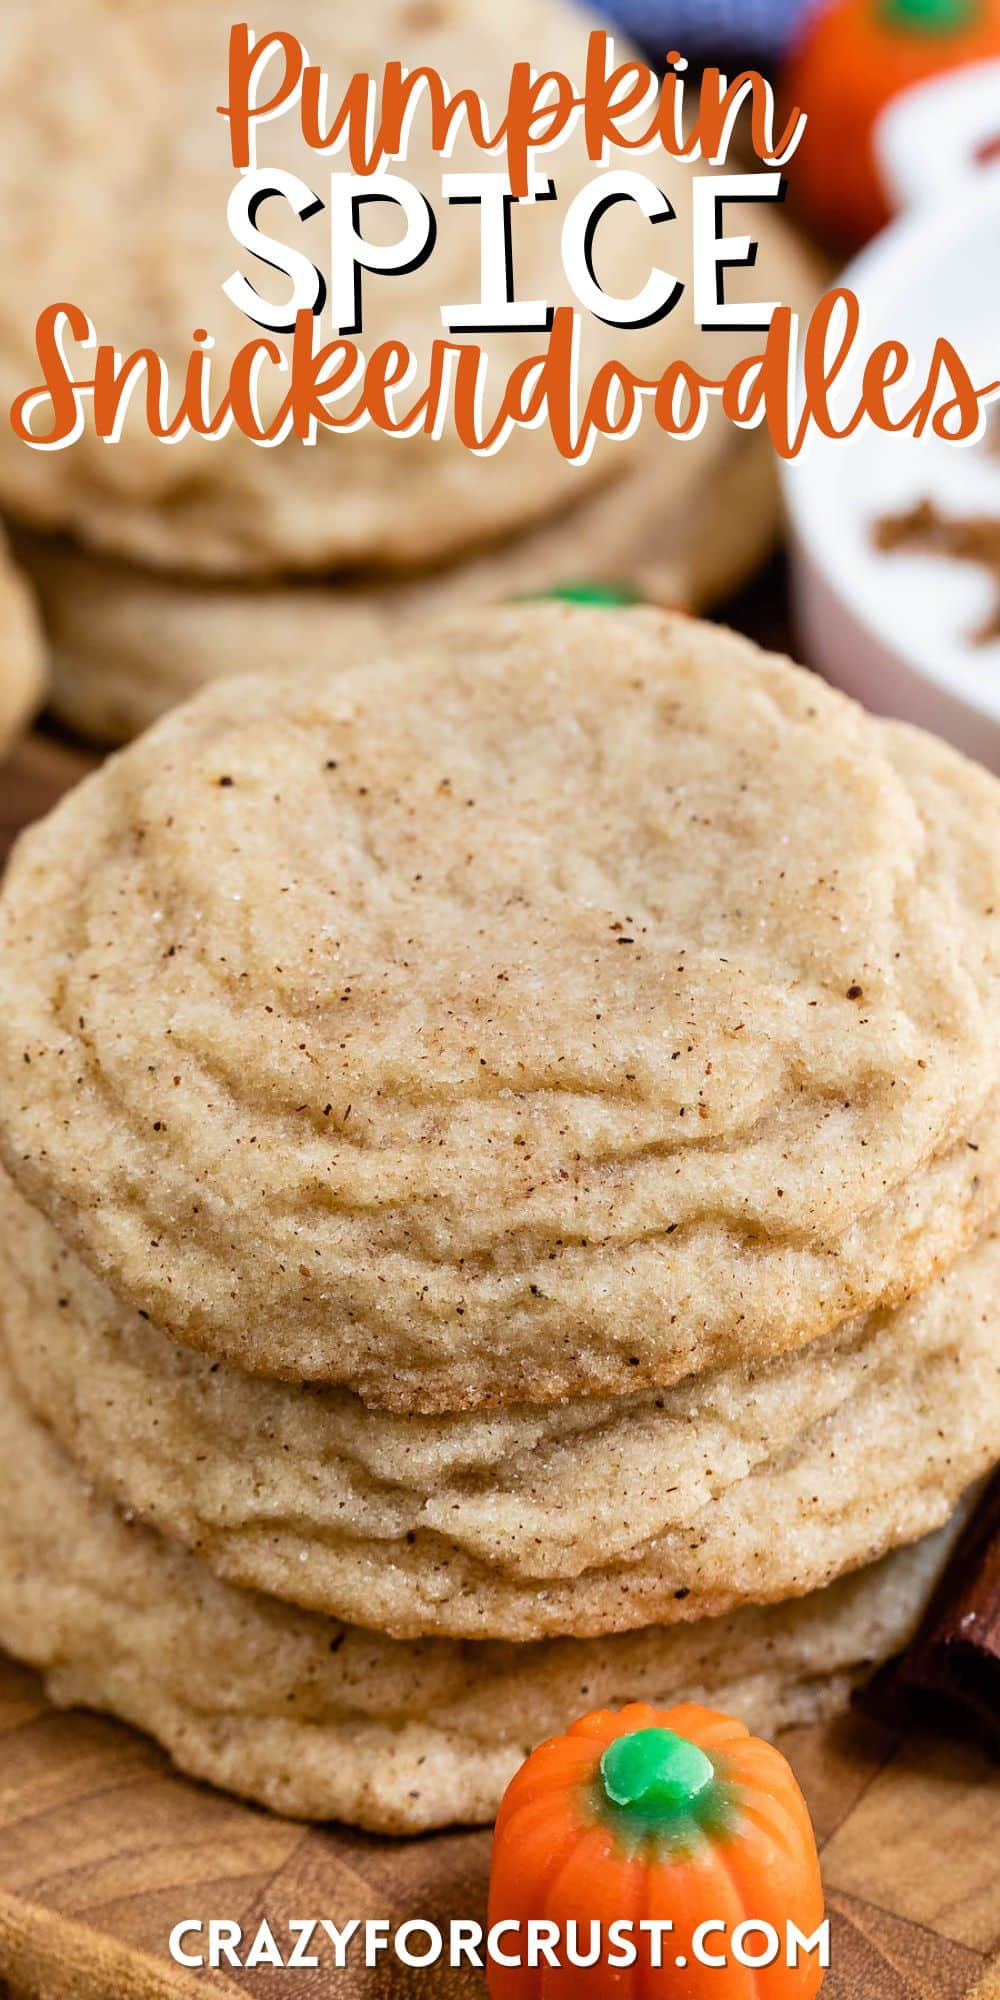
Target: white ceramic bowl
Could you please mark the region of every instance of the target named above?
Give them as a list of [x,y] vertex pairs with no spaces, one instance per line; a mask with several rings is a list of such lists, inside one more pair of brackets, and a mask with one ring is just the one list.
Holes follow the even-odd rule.
[[[983,442],[960,447],[935,438],[879,434],[867,426],[853,440],[814,439],[800,461],[783,468],[797,628],[802,657],[871,708],[928,726],[1000,772],[1000,640],[977,644],[973,634],[991,615],[1000,587],[985,567],[921,551],[888,553],[875,547],[872,531],[879,518],[928,496],[942,513],[1000,515],[1000,453]],[[840,282],[856,291],[864,311],[860,359],[883,337],[901,337],[926,367],[937,336],[949,336],[979,383],[1000,376],[1000,168],[932,178],[935,194],[898,218],[848,268]],[[904,100],[892,112],[896,160],[912,160],[913,142],[906,143]],[[944,79],[953,118],[963,124],[961,92],[953,79]],[[996,120],[1000,127],[1000,64],[994,69]],[[983,73],[969,70],[981,106]],[[911,166],[909,193],[919,186],[919,169]]]
[[876,155],[884,182],[892,194],[894,207],[903,208],[951,198],[958,180],[966,180],[995,156],[1000,140],[1000,59],[969,65],[910,87],[890,100],[877,123],[874,138]]

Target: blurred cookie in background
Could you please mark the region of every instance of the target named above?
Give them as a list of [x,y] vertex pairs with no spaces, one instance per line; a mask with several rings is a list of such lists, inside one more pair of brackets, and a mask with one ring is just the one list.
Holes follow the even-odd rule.
[[[682,443],[664,435],[647,407],[638,436],[599,445],[586,465],[567,464],[545,427],[520,430],[491,458],[474,457],[455,437],[392,439],[375,428],[262,450],[235,432],[210,447],[194,437],[168,450],[144,428],[139,398],[113,449],[86,431],[69,452],[33,453],[10,432],[0,439],[0,496],[38,589],[55,666],[54,708],[78,733],[102,743],[124,741],[204,682],[236,672],[348,663],[358,647],[422,614],[568,589],[703,611],[743,583],[773,547],[779,519],[772,453],[765,435],[738,432],[713,405],[703,433]],[[56,298],[77,299],[122,354],[153,340],[178,382],[195,325],[211,326],[219,370],[256,329],[221,291],[240,255],[226,224],[226,199],[234,178],[218,104],[224,97],[229,15],[218,0],[182,0],[107,18],[94,0],[55,0],[55,21],[21,13],[0,23],[0,101],[9,92],[11,128],[24,136],[0,164],[0,235],[19,280],[0,308],[0,393],[12,398],[38,375],[31,337],[36,312]],[[517,0],[497,18],[462,0],[417,10],[399,0],[375,0],[362,21],[331,16],[321,0],[295,0],[285,24],[330,71],[331,92],[393,54],[438,64],[452,85],[478,82],[490,103],[515,59],[529,52],[536,67],[580,72],[594,18],[565,0]],[[612,355],[653,383],[680,356],[714,381],[763,344],[759,327],[706,332],[694,323],[691,280],[692,168],[664,157],[656,174],[675,211],[664,252],[684,289],[677,307],[656,325],[625,332],[583,313],[581,380]],[[402,328],[420,363],[441,328],[441,300],[479,296],[479,223],[467,208],[441,208],[440,169],[418,116],[406,170],[442,211],[434,255],[400,287],[365,278],[365,348]],[[780,300],[807,317],[823,282],[816,257],[773,202],[761,201],[739,219],[758,245],[754,264],[727,270],[728,301]],[[559,241],[568,201],[596,172],[575,135],[553,162],[560,200],[518,211],[515,250],[518,296],[568,300]],[[633,296],[650,274],[650,223],[629,203],[621,203],[601,221],[601,281],[612,292]],[[262,152],[317,176],[292,117],[263,126]],[[543,336],[506,332],[485,338],[499,381]],[[324,217],[289,237],[324,263]],[[59,26],[76,60],[53,68],[47,57]],[[46,134],[61,133],[57,158]]]
[[[290,282],[236,246],[226,211],[237,178],[219,105],[226,101],[231,8],[220,0],[181,0],[109,10],[97,0],[55,0],[45,9],[10,9],[0,21],[0,116],[11,141],[0,164],[0,247],[12,279],[0,302],[0,400],[6,405],[39,380],[35,318],[56,299],[75,302],[122,357],[153,346],[169,368],[172,410],[179,399],[197,327],[212,335],[213,406],[225,389],[234,356],[261,330],[222,289],[236,269],[275,313],[286,308]],[[521,427],[494,457],[473,457],[447,419],[442,436],[389,437],[373,425],[340,436],[323,429],[308,451],[294,438],[264,450],[234,428],[211,444],[189,435],[168,450],[149,433],[141,385],[111,450],[88,423],[70,452],[33,452],[6,426],[0,440],[0,501],[12,515],[152,566],[216,576],[433,565],[520,530],[622,469],[621,456],[602,440],[586,466],[568,464],[545,427]],[[476,0],[440,0],[432,6],[373,0],[363,10],[330,9],[325,0],[289,0],[281,21],[328,74],[330,117],[356,74],[379,76],[388,59],[437,69],[450,86],[479,90],[494,128],[502,121],[512,68],[527,56],[538,71],[582,76],[593,17],[564,0],[519,0],[485,11]],[[403,336],[416,359],[415,396],[428,379],[434,340],[445,339],[444,302],[477,302],[482,285],[480,216],[474,204],[448,204],[441,192],[442,171],[483,170],[484,158],[461,128],[446,161],[432,149],[431,120],[419,105],[409,135],[404,178],[424,192],[437,220],[431,255],[400,278],[364,276],[362,352]],[[665,158],[656,174],[676,213],[669,230],[669,267],[686,290],[666,323],[629,329],[581,314],[580,382],[615,358],[645,377],[680,353],[697,362],[700,336],[691,315],[691,170]],[[559,199],[520,204],[511,226],[518,299],[573,304],[562,261],[562,230],[570,201],[596,174],[578,127],[551,162]],[[294,112],[258,126],[257,165],[297,171],[319,198],[304,219],[269,203],[269,230],[310,259],[325,279],[330,268],[329,160],[309,150]],[[633,202],[618,202],[600,219],[599,280],[611,298],[635,298],[650,278],[650,223]],[[486,410],[497,408],[510,371],[545,345],[538,328],[455,336],[458,346],[481,345],[491,361]],[[272,366],[258,388],[265,422],[287,394],[288,377]],[[364,221],[370,241],[398,239],[401,219],[382,203]],[[92,374],[93,357],[67,337],[67,363]],[[270,334],[287,359],[291,334]],[[328,311],[319,321],[324,340],[335,332]]]
[[69,540],[18,533],[17,550],[36,588],[52,654],[52,708],[78,735],[108,745],[128,740],[207,681],[251,671],[290,673],[303,667],[348,666],[372,643],[420,619],[464,606],[556,592],[585,597],[592,592],[692,610],[704,610],[741,585],[770,552],[778,535],[778,498],[773,460],[766,436],[722,426],[687,445],[651,434],[622,480],[583,497],[544,526],[444,569],[396,579],[349,576],[250,583],[177,577],[91,554]]
[[[638,435],[614,447],[616,477],[595,486],[582,477],[543,519],[453,559],[383,571],[357,566],[305,575],[223,578],[162,570],[88,549],[77,538],[15,528],[15,547],[37,590],[52,658],[52,708],[80,736],[103,745],[126,741],[206,682],[246,671],[287,672],[308,665],[344,666],[370,643],[427,615],[530,595],[606,591],[621,598],[704,613],[743,585],[772,552],[781,528],[775,457],[765,430],[739,431],[714,407],[700,436],[683,442],[664,435],[647,409]],[[764,203],[753,219],[759,246],[756,274],[731,272],[727,287],[734,298],[764,290],[807,318],[824,282],[824,265],[798,231]],[[698,335],[700,364],[717,379],[763,335],[740,331]],[[410,506],[411,441],[395,448],[393,489],[400,511]],[[678,338],[669,320],[656,330],[657,366],[667,366]],[[499,463],[470,461],[481,474]]]

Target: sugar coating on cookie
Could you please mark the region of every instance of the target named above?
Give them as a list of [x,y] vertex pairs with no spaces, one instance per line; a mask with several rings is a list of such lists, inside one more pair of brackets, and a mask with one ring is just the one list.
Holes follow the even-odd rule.
[[[345,674],[210,688],[78,789],[20,843],[0,906],[0,1153],[18,1185],[122,1298],[179,1339],[257,1371],[346,1383],[374,1403],[428,1411],[639,1388],[790,1348],[907,1289],[907,1242],[880,1225],[911,1179],[966,1138],[999,1079],[1000,787],[987,774],[921,733],[878,723],[807,674],[718,629],[664,614],[537,605],[459,618]],[[943,1225],[961,1248],[978,1195],[975,1153]],[[870,1234],[876,1250],[852,1261],[851,1246]]]
[[741,1612],[727,1618],[591,1641],[565,1639],[524,1646],[458,1644],[443,1640],[407,1644],[302,1612],[220,1582],[197,1558],[122,1517],[89,1487],[4,1380],[0,1397],[0,1643],[44,1672],[47,1693],[56,1703],[106,1709],[155,1735],[181,1769],[291,1815],[342,1819],[381,1833],[414,1833],[453,1822],[480,1823],[491,1819],[514,1771],[535,1743],[565,1727],[588,1702],[618,1706],[624,1699],[704,1699],[738,1712],[754,1729],[770,1734],[790,1724],[816,1721],[842,1706],[853,1683],[908,1640],[953,1541],[956,1526],[795,1604]]
[[996,1366],[1000,1240],[991,1232],[907,1307],[846,1324],[806,1349],[758,1366],[735,1366],[642,1396],[522,1406],[432,1418],[368,1410],[351,1392],[262,1380],[176,1345],[119,1302],[0,1174],[2,1326],[9,1367],[23,1397],[101,1492],[183,1542],[229,1580],[394,1636],[528,1640],[570,1633],[588,1635],[718,1615],[738,1604],[796,1597],[941,1525],[966,1487],[1000,1456],[1000,1378]]

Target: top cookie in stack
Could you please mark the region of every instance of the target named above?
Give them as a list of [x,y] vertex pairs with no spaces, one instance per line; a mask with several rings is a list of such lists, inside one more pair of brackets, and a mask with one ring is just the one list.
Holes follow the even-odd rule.
[[[113,450],[86,430],[70,452],[32,453],[8,430],[0,440],[0,503],[17,522],[74,539],[23,538],[20,549],[40,588],[55,655],[57,705],[79,727],[105,737],[126,737],[205,678],[315,656],[336,665],[415,612],[603,579],[665,602],[702,603],[739,582],[768,546],[776,521],[767,441],[715,419],[695,443],[667,443],[648,414],[641,436],[623,445],[600,444],[587,465],[568,466],[544,429],[521,430],[491,459],[473,458],[447,426],[443,438],[390,439],[375,429],[261,450],[235,432],[210,446],[194,438],[167,449],[146,434],[140,393]],[[180,388],[195,327],[210,327],[220,393],[232,353],[258,331],[220,289],[242,257],[225,223],[235,177],[222,117],[231,10],[215,0],[109,9],[98,0],[58,0],[54,9],[9,9],[0,28],[0,107],[16,139],[0,164],[0,230],[8,264],[19,275],[0,304],[0,393],[8,404],[40,376],[32,338],[37,313],[57,299],[75,301],[122,354],[153,344]],[[485,12],[474,0],[380,0],[360,10],[292,0],[281,19],[331,75],[331,102],[357,71],[378,75],[387,59],[437,66],[452,88],[478,87],[497,121],[515,61],[581,76],[591,20],[562,0],[525,0]],[[665,260],[687,287],[680,305],[661,326],[626,332],[583,314],[581,380],[612,356],[654,379],[679,352],[719,375],[762,336],[698,332],[691,315],[691,168],[659,157],[655,172],[677,215],[665,232],[622,204],[601,220],[600,274],[610,293],[633,296],[647,281],[651,257]],[[365,277],[363,350],[403,333],[423,366],[432,339],[443,336],[441,304],[479,296],[480,248],[475,210],[442,201],[441,172],[484,165],[462,140],[445,163],[430,152],[427,118],[417,109],[405,171],[432,199],[439,225],[433,256],[405,279]],[[518,296],[568,304],[559,240],[569,200],[596,173],[578,132],[550,160],[560,199],[520,209],[513,222]],[[758,273],[729,273],[730,296],[779,298],[808,311],[818,285],[813,265],[769,203],[753,213],[761,244]],[[301,144],[294,114],[258,127],[259,162],[297,171],[322,196],[331,165]],[[328,268],[329,210],[305,220],[267,216],[275,232]],[[506,332],[484,337],[497,384],[544,336]],[[286,283],[246,256],[247,272],[261,289]]]
[[662,1386],[698,1370],[790,1350],[857,1312],[902,1300],[963,1246],[983,1199],[999,1074],[996,782],[930,737],[874,721],[816,681],[723,632],[647,612],[610,615],[543,607],[460,620],[341,678],[218,689],[77,792],[24,842],[5,898],[2,946],[2,1149],[14,1176],[124,1298],[180,1340],[255,1371],[342,1383],[380,1406],[431,1411]]
[[[4,1164],[2,1330],[11,1434],[0,1543],[0,1637],[49,1670],[57,1696],[97,1702],[154,1728],[185,1766],[290,1809],[399,1828],[488,1813],[530,1737],[564,1723],[593,1679],[611,1699],[731,1686],[758,1724],[816,1714],[821,1673],[845,1679],[906,1636],[941,1555],[889,1572],[871,1566],[938,1527],[1000,1452],[998,1341],[1000,787],[931,737],[870,718],[810,676],[717,629],[652,611],[610,613],[547,605],[452,620],[351,671],[210,688],[82,786],[20,843],[0,904],[0,1155]],[[473,1721],[460,1755],[441,1710],[460,1702]],[[373,1745],[363,1781],[348,1758],[360,1717]],[[865,1569],[850,1616],[839,1577]]]

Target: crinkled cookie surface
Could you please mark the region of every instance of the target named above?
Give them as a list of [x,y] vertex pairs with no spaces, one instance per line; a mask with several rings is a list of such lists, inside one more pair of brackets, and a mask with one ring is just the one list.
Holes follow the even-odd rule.
[[[462,617],[342,676],[231,683],[206,691],[80,787],[20,843],[0,906],[0,1152],[14,1180],[121,1297],[179,1339],[257,1371],[345,1383],[373,1403],[427,1411],[654,1386],[791,1347],[911,1287],[894,1211],[914,1177],[963,1147],[997,1082],[1000,788],[987,774],[921,733],[875,722],[809,675],[716,628],[650,611],[602,613],[551,605]],[[961,1247],[980,1188],[971,1149],[941,1227]],[[919,1229],[912,1250],[921,1281],[930,1275]]]
[[320,1819],[337,1817],[382,1833],[414,1833],[452,1823],[489,1821],[512,1774],[531,1748],[589,1706],[692,1698],[735,1709],[755,1729],[771,1734],[788,1724],[815,1721],[842,1706],[859,1675],[906,1644],[946,1557],[954,1528],[793,1605],[589,1642],[566,1638],[529,1646],[469,1645],[441,1640],[407,1644],[301,1612],[218,1581],[203,1563],[141,1526],[127,1523],[91,1490],[3,1381],[0,1397],[0,1643],[43,1671],[53,1701],[107,1709],[155,1735],[181,1769],[289,1814]]
[[590,1635],[717,1615],[739,1604],[797,1597],[941,1525],[966,1487],[1000,1458],[1000,1236],[990,1234],[906,1308],[849,1324],[800,1352],[632,1397],[434,1417],[407,1417],[365,1408],[351,1393],[262,1380],[184,1349],[128,1313],[0,1175],[0,1329],[18,1390],[100,1492],[184,1542],[229,1580],[398,1637],[444,1636],[530,1640],[549,1635]]

